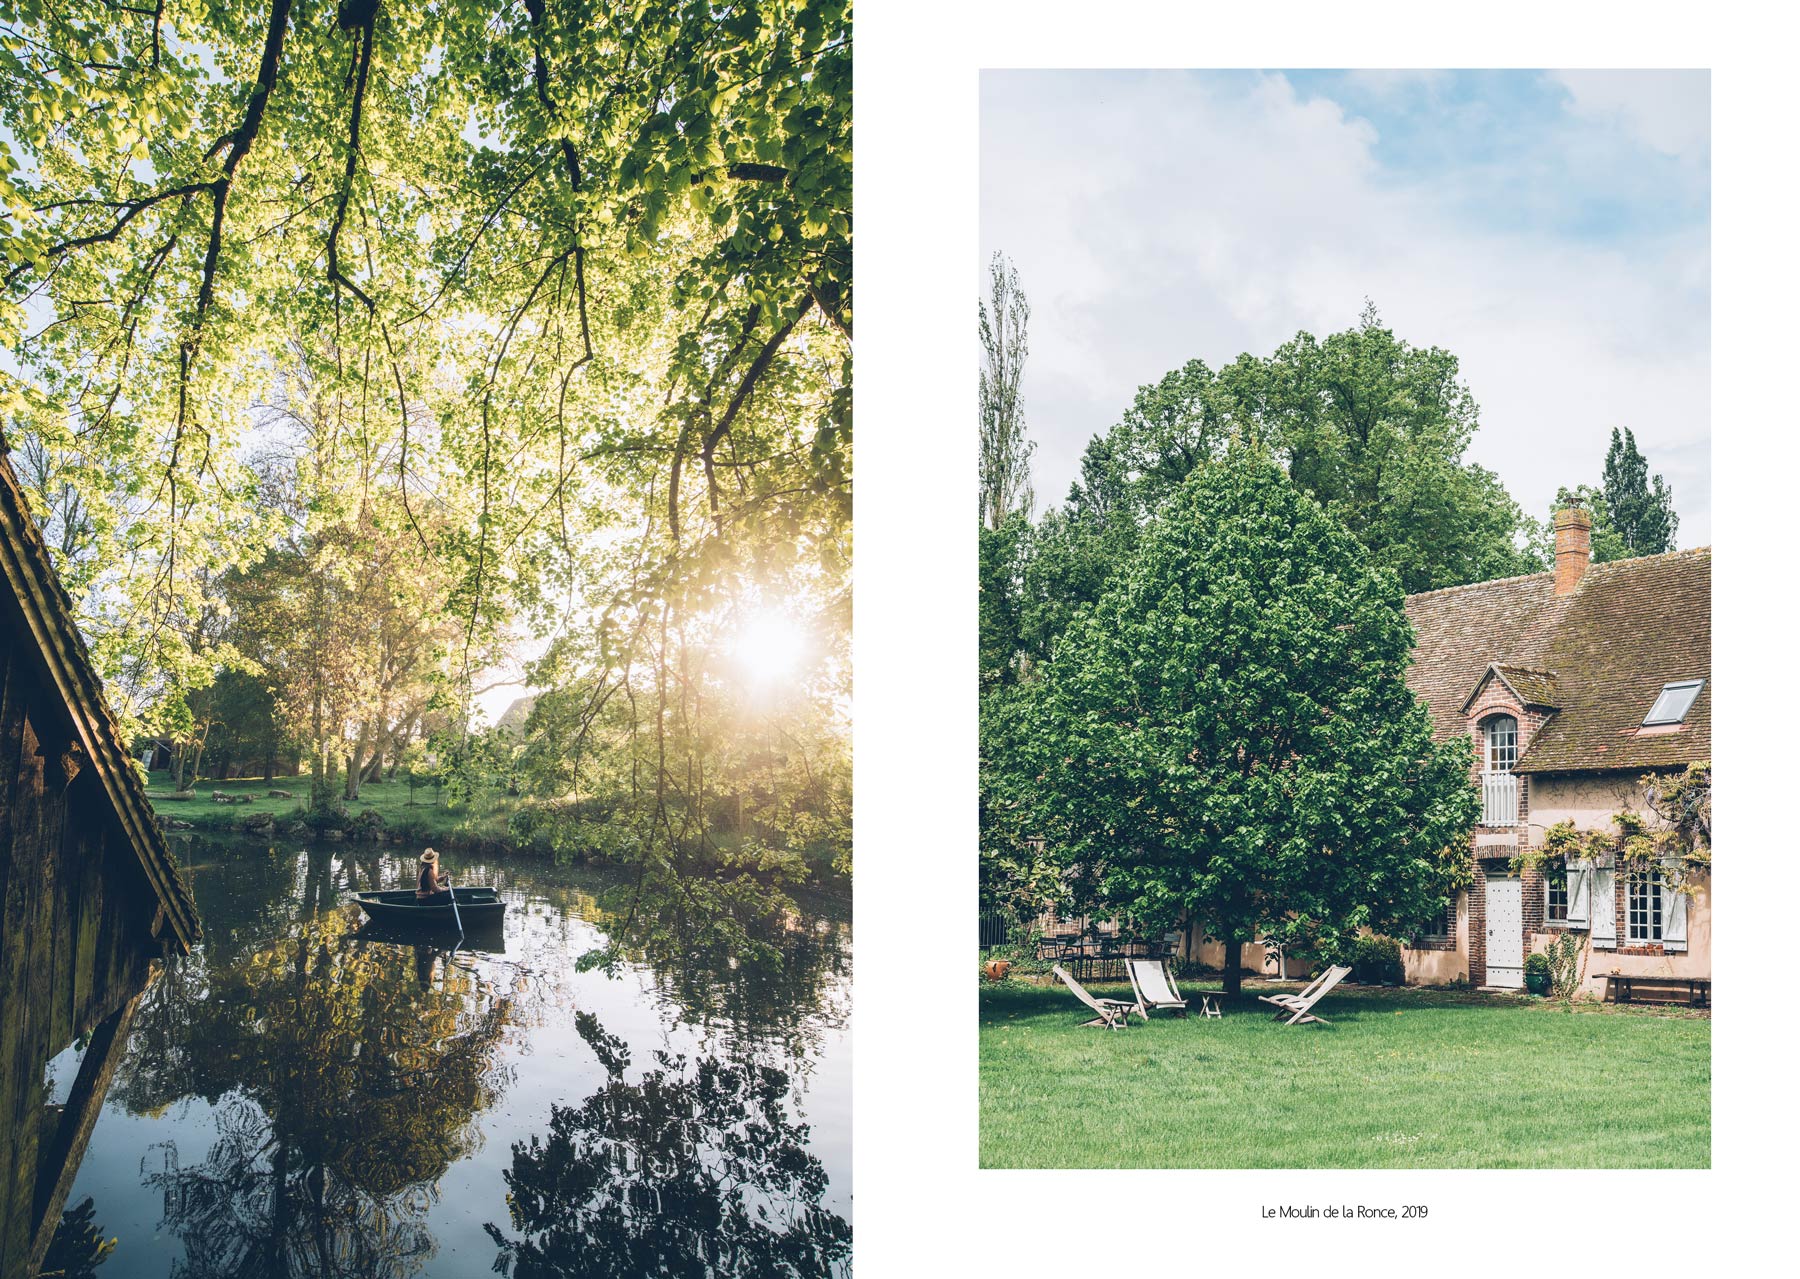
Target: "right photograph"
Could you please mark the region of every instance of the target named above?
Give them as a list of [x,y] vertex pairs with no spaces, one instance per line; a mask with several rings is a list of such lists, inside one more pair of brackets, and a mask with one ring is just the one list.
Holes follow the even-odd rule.
[[1711,850],[1710,78],[1707,70],[1006,71],[982,73],[979,277],[980,1163],[985,1168],[1707,1168],[1711,1166]]

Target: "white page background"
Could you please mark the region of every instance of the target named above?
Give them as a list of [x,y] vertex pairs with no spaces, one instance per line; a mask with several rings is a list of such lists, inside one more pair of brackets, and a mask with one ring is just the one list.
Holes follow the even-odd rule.
[[[1794,41],[1791,19],[1774,6],[1337,4],[1219,5],[935,3],[863,0],[856,13],[858,320],[856,479],[856,1268],[859,1275],[1374,1274],[1424,1266],[1458,1276],[1534,1269],[1679,1275],[1715,1259],[1741,1273],[1792,1271],[1795,1074],[1790,1023],[1800,1010],[1791,867],[1798,851],[1785,812],[1796,790],[1790,687],[1796,571],[1796,260]],[[978,1170],[974,919],[976,897],[975,488],[978,69],[1001,67],[1710,67],[1713,74],[1713,412],[1718,859],[1715,880],[1713,1167],[1710,1171],[1024,1172]],[[1264,1204],[1428,1203],[1426,1221],[1264,1221]]]

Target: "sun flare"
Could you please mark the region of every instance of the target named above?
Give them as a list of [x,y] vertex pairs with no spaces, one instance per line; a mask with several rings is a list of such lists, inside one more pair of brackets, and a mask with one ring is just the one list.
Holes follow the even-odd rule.
[[750,615],[738,630],[732,645],[732,653],[753,688],[765,690],[791,681],[799,671],[811,647],[811,636],[804,624],[790,614],[775,609],[764,609]]

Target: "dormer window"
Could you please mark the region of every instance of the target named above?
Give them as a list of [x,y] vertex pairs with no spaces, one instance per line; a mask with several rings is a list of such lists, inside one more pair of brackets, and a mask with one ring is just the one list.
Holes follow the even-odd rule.
[[1664,725],[1675,725],[1683,722],[1704,684],[1703,678],[1666,683],[1651,709],[1642,722],[1645,727]]
[[1486,771],[1493,773],[1511,773],[1518,759],[1518,722],[1512,715],[1494,715],[1483,723],[1486,752]]
[[1518,722],[1512,715],[1500,714],[1483,721],[1482,726],[1485,759],[1482,777],[1482,824],[1492,827],[1511,827],[1518,823],[1519,801],[1518,778],[1512,774],[1519,754]]

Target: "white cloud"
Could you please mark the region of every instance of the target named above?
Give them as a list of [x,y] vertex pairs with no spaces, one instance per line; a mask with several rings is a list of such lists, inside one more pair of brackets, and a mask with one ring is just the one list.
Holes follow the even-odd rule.
[[1659,151],[1691,161],[1707,157],[1710,141],[1710,75],[1703,71],[1629,71],[1601,70],[1553,72],[1552,77],[1570,91],[1572,111],[1580,117],[1614,123],[1627,133]]
[[1014,259],[1034,310],[1025,391],[1042,501],[1063,497],[1088,438],[1117,420],[1136,387],[1197,356],[1216,368],[1245,350],[1264,355],[1303,327],[1319,335],[1352,325],[1367,295],[1402,338],[1453,350],[1482,408],[1483,427],[1469,456],[1496,470],[1527,509],[1541,516],[1559,485],[1597,481],[1611,428],[1627,425],[1675,490],[1685,546],[1710,539],[1708,244],[1704,229],[1609,249],[1537,232],[1477,225],[1448,183],[1397,183],[1376,164],[1374,128],[1323,98],[1300,99],[1282,76],[1220,81],[1202,76],[990,73],[983,80],[982,255],[1001,248]]

